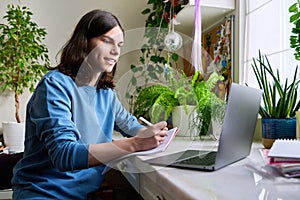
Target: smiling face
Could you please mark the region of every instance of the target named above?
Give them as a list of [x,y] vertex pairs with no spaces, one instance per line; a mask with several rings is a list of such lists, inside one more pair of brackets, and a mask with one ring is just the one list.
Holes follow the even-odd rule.
[[103,72],[110,72],[114,69],[113,68],[119,59],[121,46],[124,44],[124,38],[122,29],[118,26],[116,26],[106,33],[98,37],[94,37],[90,39],[89,38],[88,44],[89,54],[86,61],[91,65],[95,73],[95,75],[100,73]]

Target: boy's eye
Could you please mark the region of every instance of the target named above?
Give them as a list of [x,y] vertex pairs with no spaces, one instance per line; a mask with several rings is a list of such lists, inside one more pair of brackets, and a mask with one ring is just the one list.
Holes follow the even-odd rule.
[[[101,41],[103,41],[105,43],[115,45],[115,41],[112,39],[107,37],[103,37],[99,39],[101,39]],[[118,42],[120,43],[116,44],[118,47],[122,47],[124,43],[125,42]]]
[[111,43],[112,42],[108,39],[103,39],[103,42],[107,43]]

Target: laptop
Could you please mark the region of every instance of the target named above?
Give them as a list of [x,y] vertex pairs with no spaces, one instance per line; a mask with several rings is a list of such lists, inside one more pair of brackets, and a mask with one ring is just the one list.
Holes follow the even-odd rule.
[[146,162],[155,165],[165,166],[189,169],[212,171],[216,170],[238,161],[246,157],[250,154],[252,143],[256,125],[261,98],[262,93],[261,90],[237,84],[232,82],[231,86],[221,133],[218,146],[217,151],[189,150],[182,151],[163,156],[150,159],[145,161]]

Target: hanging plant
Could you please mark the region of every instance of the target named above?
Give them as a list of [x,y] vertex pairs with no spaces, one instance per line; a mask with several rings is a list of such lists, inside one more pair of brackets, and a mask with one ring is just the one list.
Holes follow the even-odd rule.
[[300,60],[300,0],[297,0],[297,2],[293,4],[293,5],[289,7],[289,12],[293,14],[290,17],[290,24],[291,22],[294,26],[292,29],[292,34],[290,37],[290,47],[294,49],[295,49],[295,51],[294,55],[296,60]]
[[[130,110],[131,112],[134,101],[142,87],[154,82],[161,82],[163,78],[164,80],[165,66],[167,63],[171,66],[176,69],[178,68],[177,62],[179,58],[178,54],[171,52],[169,58],[166,54],[164,40],[169,31],[168,27],[171,20],[174,15],[174,12],[178,12],[181,7],[178,0],[173,3],[173,1],[150,0],[146,3],[151,7],[144,9],[141,13],[147,16],[145,23],[145,31],[144,35],[145,41],[141,48],[141,55],[139,59],[139,65],[131,65],[130,69],[133,74],[127,86],[125,97],[131,107]],[[174,6],[174,9],[170,9]]]

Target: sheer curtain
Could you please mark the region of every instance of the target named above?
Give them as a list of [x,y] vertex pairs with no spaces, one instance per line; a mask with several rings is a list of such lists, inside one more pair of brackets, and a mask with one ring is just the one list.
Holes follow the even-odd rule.
[[245,36],[243,69],[240,69],[241,74],[240,79],[241,84],[246,83],[250,86],[258,87],[251,65],[253,57],[257,57],[259,50],[263,53],[267,55],[271,65],[276,69],[278,68],[281,75],[281,78],[284,82],[285,78],[292,79],[294,75],[294,70],[296,66],[300,64],[300,62],[295,60],[293,54],[295,50],[290,48],[290,40],[289,42],[292,26],[289,22],[290,13],[288,12],[288,8],[297,0],[245,0],[246,4]]

